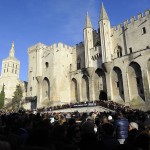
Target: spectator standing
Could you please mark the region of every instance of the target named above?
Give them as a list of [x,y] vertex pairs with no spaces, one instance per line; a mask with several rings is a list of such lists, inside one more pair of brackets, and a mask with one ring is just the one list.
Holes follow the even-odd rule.
[[126,143],[130,145],[135,145],[135,140],[136,138],[139,134],[138,128],[138,124],[135,122],[130,122],[129,124],[129,128],[128,137],[125,142]]
[[116,118],[115,125],[116,137],[118,140],[120,144],[124,144],[124,142],[128,137],[128,126],[129,124],[128,119],[126,119],[121,111],[119,111],[117,115],[117,120]]

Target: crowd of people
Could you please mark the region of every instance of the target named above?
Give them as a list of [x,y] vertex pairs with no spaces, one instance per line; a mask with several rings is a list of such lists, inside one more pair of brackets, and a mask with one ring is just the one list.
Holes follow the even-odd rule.
[[115,103],[111,101],[100,101],[96,104],[116,111],[104,112],[100,112],[96,111],[90,112],[66,112],[57,113],[53,111],[47,111],[53,107],[46,108],[47,112],[42,109],[37,110],[36,113],[20,110],[17,112],[5,112],[1,111],[0,116],[0,150],[93,150],[145,150],[149,150],[150,142],[150,111],[145,112],[140,110],[134,109]]
[[107,108],[111,110],[116,111],[119,109],[130,109],[130,107],[128,106],[123,105],[109,100],[110,101],[106,100],[95,100],[97,101],[93,101],[79,102],[71,103],[60,105],[53,106],[47,107],[38,108],[37,112],[38,110],[39,112],[48,111],[52,111],[64,109],[71,108],[75,108],[86,107],[101,106],[105,108]]

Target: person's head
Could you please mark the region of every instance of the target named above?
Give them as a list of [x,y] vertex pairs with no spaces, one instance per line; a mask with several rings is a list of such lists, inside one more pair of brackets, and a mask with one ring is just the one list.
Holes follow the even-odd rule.
[[109,121],[107,117],[105,116],[103,116],[101,122],[102,120],[102,124],[109,123]]
[[102,125],[103,130],[105,135],[112,136],[113,136],[114,132],[114,128],[112,124],[108,123],[106,123]]
[[68,128],[68,133],[67,131],[68,134],[66,135],[70,138],[68,139],[71,139],[75,142],[79,142],[81,138],[80,130],[81,132],[80,127],[78,124],[74,124]]
[[86,121],[82,124],[81,129],[81,131],[82,135],[93,134],[95,134],[94,129],[95,126],[93,121],[89,120],[90,121]]
[[52,131],[52,135],[54,139],[63,139],[66,135],[66,130],[65,126],[57,124],[53,127]]
[[134,129],[138,130],[138,124],[135,122],[130,122],[129,125],[129,131],[133,130]]
[[122,112],[120,110],[117,114],[117,118],[123,118],[124,116]]

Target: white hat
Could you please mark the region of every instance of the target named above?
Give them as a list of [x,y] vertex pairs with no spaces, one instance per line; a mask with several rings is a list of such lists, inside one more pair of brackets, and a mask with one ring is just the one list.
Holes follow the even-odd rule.
[[138,131],[138,124],[134,122],[130,122],[129,127],[130,125],[133,129],[137,129]]
[[108,117],[109,122],[111,119],[112,121],[112,116],[110,114]]

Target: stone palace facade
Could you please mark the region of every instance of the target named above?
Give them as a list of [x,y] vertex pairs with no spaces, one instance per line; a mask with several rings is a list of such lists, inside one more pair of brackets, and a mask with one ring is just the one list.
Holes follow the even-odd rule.
[[102,4],[99,21],[98,20],[99,26],[98,30],[94,30],[88,13],[87,15],[83,31],[84,37],[84,42],[81,42],[72,47],[62,43],[54,44],[49,46],[39,43],[33,46],[28,49],[29,58],[28,81],[27,97],[37,97],[37,107],[63,104],[73,102],[93,101],[101,99],[112,100],[122,104],[133,106],[139,106],[142,108],[148,108],[150,103],[150,10],[145,11],[143,14],[141,13],[136,16],[131,18],[130,21],[126,20],[123,24],[120,24],[116,27],[111,27],[109,18],[103,4]]

